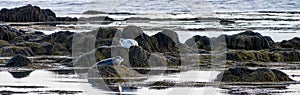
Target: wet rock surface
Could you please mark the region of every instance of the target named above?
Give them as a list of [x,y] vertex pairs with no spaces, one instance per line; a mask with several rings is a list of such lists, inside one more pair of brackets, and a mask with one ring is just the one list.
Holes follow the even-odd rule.
[[278,70],[274,69],[263,68],[255,69],[256,70],[249,69],[245,67],[235,67],[224,71],[224,72],[218,75],[216,81],[229,82],[278,82],[289,81],[293,81],[289,76],[282,72]]

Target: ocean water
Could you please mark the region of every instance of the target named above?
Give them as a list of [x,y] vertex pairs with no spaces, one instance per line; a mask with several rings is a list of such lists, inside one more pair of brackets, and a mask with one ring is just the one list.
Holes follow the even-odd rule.
[[230,12],[236,11],[234,12],[257,11],[300,11],[300,2],[297,0],[187,0],[189,1],[183,0],[50,0],[0,0],[0,8],[11,8],[23,6],[29,4],[40,6],[39,7],[52,9],[59,16],[71,16],[75,14],[79,14],[85,11],[90,10],[95,10],[109,12],[115,11],[120,12],[144,13],[184,13],[197,12],[201,13],[201,12],[205,13],[209,11],[214,12],[221,12],[225,11]]

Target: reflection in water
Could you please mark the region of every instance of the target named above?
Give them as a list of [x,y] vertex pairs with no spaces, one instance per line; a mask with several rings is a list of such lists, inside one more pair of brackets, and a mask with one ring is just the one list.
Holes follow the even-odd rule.
[[106,80],[100,79],[88,79],[88,83],[89,83],[93,86],[91,87],[95,87],[95,88],[107,91],[116,93],[118,95],[134,95],[127,92],[137,92],[137,89],[139,88],[135,87],[124,87],[120,85],[122,84],[116,85],[109,85],[104,81]]
[[74,75],[75,73],[76,72],[72,69],[65,69],[61,70],[48,70],[50,71],[60,75]]
[[[272,85],[264,84],[258,85],[242,84],[222,85],[222,87],[216,87],[212,86],[204,87],[173,87],[165,89],[151,89],[146,86],[138,86],[130,85],[131,82],[127,84],[125,83],[114,84],[112,85],[105,82],[105,80],[97,78],[82,79],[78,78],[76,74],[69,74],[55,73],[51,71],[41,70],[29,71],[31,70],[24,71],[10,71],[0,71],[0,87],[0,91],[12,91],[12,94],[17,94],[17,92],[26,92],[26,95],[39,94],[59,94],[60,92],[71,93],[75,92],[75,95],[186,95],[187,93],[190,95],[211,95],[206,93],[210,89],[216,89],[215,93],[219,95],[244,94],[277,94],[298,95],[300,86],[299,84],[284,85],[276,83]],[[147,83],[164,80],[169,80],[183,82],[195,80],[199,82],[210,82],[210,77],[207,76],[212,75],[219,74],[219,71],[198,71],[192,70],[190,71],[182,72],[163,75],[150,75],[148,79],[142,82]],[[284,72],[288,74],[288,75],[299,74],[300,70],[281,70]],[[293,79],[299,81],[300,79],[299,77],[293,77]],[[195,79],[191,79],[192,76],[199,76]],[[208,72],[212,72],[210,75]],[[21,77],[23,79],[17,79]],[[87,70],[84,69],[82,72]],[[136,82],[134,80],[133,84]],[[41,92],[34,92],[39,91]]]
[[33,70],[28,70],[30,71],[9,71],[10,74],[15,78],[23,78],[29,76],[30,74]]

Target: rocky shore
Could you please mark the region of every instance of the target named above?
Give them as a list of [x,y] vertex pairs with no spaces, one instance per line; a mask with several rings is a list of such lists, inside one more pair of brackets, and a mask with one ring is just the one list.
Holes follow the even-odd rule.
[[[59,64],[59,66],[70,67],[92,67],[98,61],[117,56],[121,56],[124,60],[121,66],[101,66],[97,67],[98,73],[94,73],[89,77],[96,77],[100,75],[105,78],[141,77],[145,76],[139,73],[146,73],[130,68],[142,68],[165,67],[169,68],[173,67],[208,64],[218,64],[223,63],[229,67],[236,67],[235,63],[250,62],[256,62],[262,64],[266,62],[300,62],[300,38],[298,37],[280,42],[274,42],[271,37],[265,36],[250,30],[240,33],[232,35],[222,35],[218,37],[211,38],[197,35],[189,39],[184,43],[180,43],[178,34],[172,30],[162,30],[156,34],[150,36],[145,33],[142,28],[135,26],[128,26],[121,30],[115,27],[100,27],[99,29],[88,32],[77,33],[68,31],[61,31],[47,35],[42,32],[34,31],[36,32],[15,29],[7,25],[0,25],[0,57],[13,57],[9,60],[0,60],[7,67],[18,67],[41,68],[49,68],[47,67],[39,67],[26,57],[39,56],[51,56],[55,55],[64,56],[69,56],[73,55],[74,59],[57,60],[66,64]],[[35,6],[29,5],[23,7],[12,9],[2,9],[0,12],[0,21],[9,22],[36,22],[59,21],[77,21],[77,18],[60,17],[56,17],[55,13],[48,9],[41,9]],[[292,81],[286,74],[274,69],[259,69],[253,70],[246,68],[232,68],[222,73],[223,79],[218,76],[218,80],[226,82],[267,82]],[[138,42],[139,46],[133,46],[128,49],[120,46],[119,38],[133,39]],[[213,61],[219,57],[213,55],[223,54],[226,56],[224,60],[218,61]],[[128,80],[114,80],[110,79],[106,82],[123,82]],[[259,76],[266,76],[260,79]]]

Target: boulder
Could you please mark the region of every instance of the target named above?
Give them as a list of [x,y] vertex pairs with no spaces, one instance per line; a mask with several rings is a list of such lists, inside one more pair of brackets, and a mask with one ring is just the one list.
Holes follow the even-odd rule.
[[122,32],[122,38],[127,39],[134,39],[140,35],[144,34],[143,33],[143,31],[140,27],[134,26],[128,26],[124,28]]
[[249,69],[245,67],[233,67],[235,68],[231,68],[227,70],[226,70],[218,75],[216,81],[229,82],[280,82],[289,81],[293,81],[288,75],[278,70],[274,69],[263,68],[255,69],[256,70]]
[[167,66],[176,66],[181,65],[181,61],[177,60],[175,57],[169,56],[165,56],[159,53],[150,53],[142,48],[143,47],[138,46],[134,46],[129,49],[129,61],[131,66],[134,67],[150,67]]
[[30,48],[26,47],[11,46],[7,46],[9,47],[5,47],[1,48],[0,52],[0,56],[3,56],[1,57],[6,56],[14,56],[18,54],[26,56],[34,56],[34,54]]
[[16,55],[12,58],[6,63],[5,64],[6,67],[19,67],[30,66],[32,63],[29,59],[22,55],[18,54],[19,55]]
[[135,38],[135,39],[143,49],[147,50],[149,52],[179,52],[179,47],[182,46],[184,46],[179,42],[179,38],[176,32],[169,30],[163,30],[163,31],[156,34],[152,36],[148,36],[148,35],[143,33]]
[[33,6],[29,4],[29,5],[24,6],[22,7],[11,9],[7,9],[5,8],[0,10],[0,21],[11,22],[38,22],[55,21],[78,21],[78,19],[77,18],[65,17],[56,17],[56,15],[52,10],[48,9],[41,9],[41,8],[37,6]]
[[123,65],[127,66],[131,65],[129,63],[128,53],[128,49],[121,47],[105,46],[104,46],[97,48],[97,49],[87,53],[83,54],[77,58],[77,59],[74,64],[74,66],[83,67],[90,67],[94,65],[96,61],[97,62],[108,58],[116,57],[117,56],[121,56],[124,60],[122,64]]
[[74,32],[66,31],[60,31],[55,33],[45,36],[47,37],[44,37],[43,41],[53,43],[58,43],[62,45],[68,49],[68,51],[72,51],[72,44]]
[[0,40],[10,41],[14,39],[17,35],[17,30],[11,28],[11,27],[3,25],[0,25]]
[[[228,47],[226,48],[230,49],[249,50],[259,50],[276,48],[280,48],[280,46],[273,41],[270,37],[266,36],[262,36],[261,34],[254,32],[250,31],[246,31],[238,34],[232,35],[222,35],[216,38],[209,38],[205,36],[200,36],[198,35],[194,36],[186,41],[185,44],[191,47],[200,49],[211,50],[211,42],[215,44],[213,45],[218,45],[213,47],[217,48],[213,50],[219,50],[218,47],[220,46],[224,48],[223,45]],[[224,41],[225,39],[226,41],[226,42]]]
[[12,9],[2,9],[0,12],[0,21],[11,22],[37,22],[50,21],[54,21],[56,20],[56,16],[54,12],[49,9],[40,9],[39,7],[30,5],[29,5],[21,7]]
[[[134,78],[136,79],[143,78],[144,80],[145,76],[133,70],[129,69],[128,68],[124,66],[110,65],[100,65],[102,66],[97,66],[91,67],[93,68],[89,70],[88,75],[89,78],[100,77],[107,83],[118,83],[132,81],[133,77]],[[132,79],[130,79],[131,77]]]
[[[273,41],[270,41],[270,39],[265,37],[258,33],[250,31],[245,31],[247,32],[244,32],[230,36],[227,36],[226,38],[227,48],[232,49],[238,49],[251,50],[255,50],[268,49],[272,48],[271,44],[275,43]],[[274,43],[271,43],[269,42],[273,42]]]
[[300,47],[300,38],[298,37],[296,37],[290,40],[285,40],[279,43],[282,48],[291,48],[298,49],[299,51]]
[[106,46],[117,45],[119,44],[119,40],[122,33],[121,32],[121,31],[116,28],[112,27],[107,27],[109,28],[99,28],[96,35],[97,35],[96,38],[96,47],[102,46]]
[[186,41],[185,44],[192,48],[197,49],[211,50],[210,43],[210,39],[206,36],[201,36],[197,35],[195,36],[194,36]]

